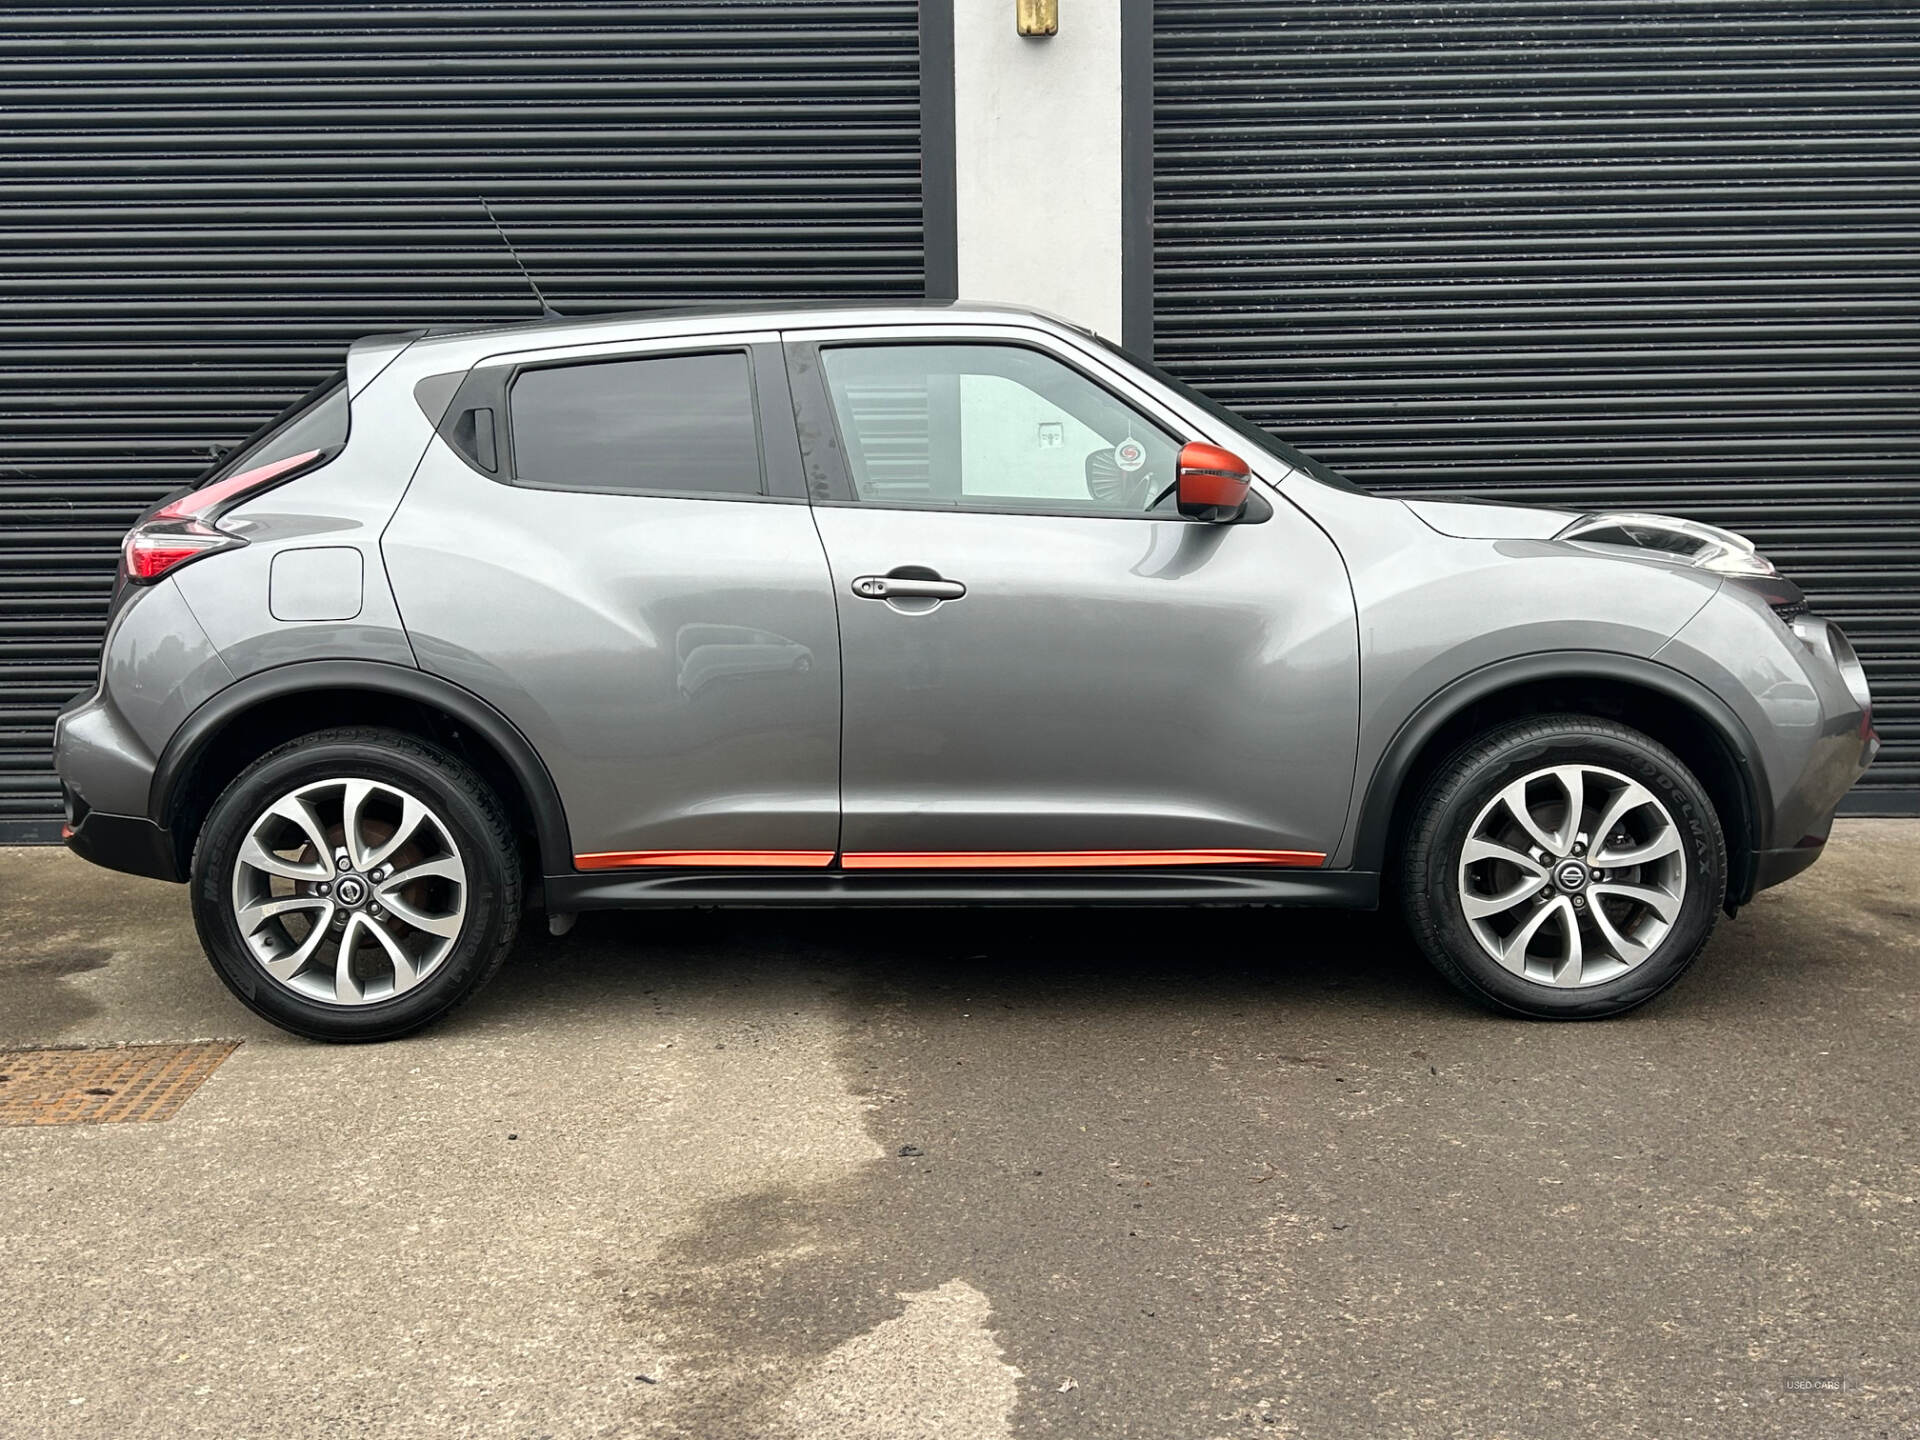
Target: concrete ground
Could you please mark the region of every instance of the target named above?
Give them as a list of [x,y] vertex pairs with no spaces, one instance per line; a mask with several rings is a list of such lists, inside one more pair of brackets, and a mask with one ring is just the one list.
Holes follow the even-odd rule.
[[567,940],[531,935],[489,992],[437,1031],[386,1047],[330,1048],[282,1037],[230,1001],[197,951],[182,889],[100,873],[55,850],[0,851],[0,1046],[230,1037],[245,1043],[166,1123],[0,1130],[0,1436],[844,1436],[870,1440],[1023,1436],[1920,1436],[1920,1051],[1920,824],[1852,821],[1817,868],[1742,912],[1675,991],[1620,1022],[1558,1027],[1492,1018],[1453,995],[1384,917],[1247,911],[590,915]]

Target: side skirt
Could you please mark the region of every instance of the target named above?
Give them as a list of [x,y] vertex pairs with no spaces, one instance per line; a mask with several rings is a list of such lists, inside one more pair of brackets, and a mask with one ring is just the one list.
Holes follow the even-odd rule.
[[1096,873],[1049,871],[948,872],[740,871],[728,873],[669,871],[575,874],[544,877],[546,907],[555,914],[600,909],[663,907],[947,906],[1222,905],[1320,906],[1373,909],[1380,903],[1380,875],[1361,871],[1280,871],[1266,870],[1109,870]]

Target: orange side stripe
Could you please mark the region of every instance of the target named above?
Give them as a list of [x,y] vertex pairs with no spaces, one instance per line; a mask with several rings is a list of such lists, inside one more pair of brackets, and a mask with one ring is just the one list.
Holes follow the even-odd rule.
[[761,868],[784,867],[825,867],[833,862],[835,851],[750,851],[652,850],[625,852],[604,852],[576,855],[573,860],[577,870],[606,870],[647,867],[750,867]]
[[1198,865],[1318,867],[1325,863],[1325,853],[1281,850],[1191,849],[1009,852],[888,852],[848,853],[841,857],[845,869],[1011,869],[1194,866]]

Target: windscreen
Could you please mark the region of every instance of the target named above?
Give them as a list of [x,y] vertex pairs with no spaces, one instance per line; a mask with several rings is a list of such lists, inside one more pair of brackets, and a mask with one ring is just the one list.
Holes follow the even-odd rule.
[[1303,454],[1283,440],[1152,363],[1122,349],[1103,337],[1095,335],[1094,339],[1105,348],[1154,378],[1253,444],[1317,481],[1335,488],[1358,494],[1370,492],[1319,461]]

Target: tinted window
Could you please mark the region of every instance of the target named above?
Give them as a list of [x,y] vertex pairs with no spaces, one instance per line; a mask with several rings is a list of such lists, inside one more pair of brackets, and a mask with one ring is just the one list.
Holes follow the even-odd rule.
[[741,351],[712,354],[638,359],[529,370],[514,380],[509,402],[515,478],[533,485],[588,491],[751,494],[763,493],[761,462],[748,359]]
[[1173,438],[1075,369],[1045,354],[1017,346],[980,344],[828,348],[822,360],[859,495],[863,500],[995,509],[1144,512],[1173,480],[1178,446]]

